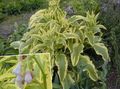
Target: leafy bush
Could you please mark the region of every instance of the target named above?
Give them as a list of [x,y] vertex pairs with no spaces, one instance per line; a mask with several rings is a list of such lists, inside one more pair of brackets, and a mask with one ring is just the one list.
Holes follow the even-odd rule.
[[2,12],[2,9],[1,9],[3,6],[0,2],[0,22],[2,22],[3,21],[5,16]]
[[5,16],[3,16],[5,15],[0,12],[0,22],[2,22],[3,21]]
[[[44,9],[37,12],[30,18],[29,27],[30,31],[26,32],[20,41],[13,42],[11,45],[12,46],[16,49],[19,49],[19,54],[26,53],[30,53],[49,52],[51,57],[51,63],[52,71],[53,78],[52,76],[53,88],[57,87],[54,85],[57,85],[58,89],[61,89],[61,87],[64,89],[69,89],[71,86],[76,85],[74,86],[78,88],[76,89],[82,89],[86,87],[89,89],[93,89],[97,87],[96,83],[100,84],[99,88],[106,89],[105,83],[106,67],[105,69],[106,64],[110,61],[107,48],[105,47],[104,43],[101,42],[101,38],[102,34],[101,29],[105,29],[105,27],[97,22],[97,17],[99,16],[88,12],[85,17],[80,15],[74,15],[70,17],[68,17],[64,11],[59,8],[59,0],[49,0],[49,7],[48,9]],[[93,58],[86,53],[86,51],[90,51],[91,48],[94,51],[96,55],[102,57],[99,59],[103,59],[102,63],[98,66],[93,63],[93,60],[97,62],[99,60]],[[100,80],[100,82],[96,81]]]
[[13,15],[20,14],[21,10],[21,6],[19,2],[8,2],[10,3],[6,5],[6,6],[2,8],[2,12],[5,14],[9,15]]
[[46,7],[47,6],[46,1],[47,0],[18,0],[20,1],[16,0],[11,0],[13,1],[9,0],[5,1],[7,0],[3,1],[0,1],[0,18],[1,20],[7,16],[5,15],[16,15],[27,11],[31,11],[36,9]]

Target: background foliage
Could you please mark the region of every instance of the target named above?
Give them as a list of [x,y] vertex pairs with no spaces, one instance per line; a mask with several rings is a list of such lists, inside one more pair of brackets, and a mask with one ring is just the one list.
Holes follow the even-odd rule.
[[18,54],[18,50],[16,50],[12,47],[10,45],[11,42],[20,40],[25,32],[27,32],[28,28],[27,30],[27,25],[26,24],[22,24],[18,25],[16,22],[14,25],[14,32],[6,39],[5,39],[2,37],[0,37],[0,55],[13,55]]
[[18,0],[20,1],[16,0],[0,0],[0,21],[1,19],[0,23],[5,17],[6,16],[11,15],[15,15],[28,11],[28,12],[36,9],[46,7],[47,6],[46,3],[47,5],[46,0]]
[[87,11],[91,11],[89,12],[94,11],[96,13],[100,12],[99,11],[99,7],[98,0],[61,0],[61,7],[64,8],[62,7],[66,8],[67,6],[71,6],[74,12],[74,14],[78,14],[85,15]]
[[112,67],[116,68],[119,73],[120,69],[120,64],[119,66],[120,60],[120,44],[119,46],[120,42],[120,19],[119,14],[120,16],[120,10],[119,12],[120,8],[120,1],[118,0],[113,0],[115,1],[109,0],[100,0],[99,3],[100,7],[101,5],[100,13],[101,11],[99,18],[101,23],[105,25],[106,26],[108,30],[104,36],[103,39],[104,37],[104,42],[106,42],[109,46],[110,53],[111,55],[112,63]]

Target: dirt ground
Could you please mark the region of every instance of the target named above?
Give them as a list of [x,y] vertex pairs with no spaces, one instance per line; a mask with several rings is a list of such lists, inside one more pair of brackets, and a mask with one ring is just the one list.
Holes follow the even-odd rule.
[[[108,72],[107,79],[107,83],[108,89],[120,89],[120,77],[119,73],[116,73],[118,72],[114,69],[112,69]],[[119,80],[119,81],[118,82],[118,80]]]
[[10,16],[5,19],[6,20],[1,23],[0,24],[0,35],[1,35],[5,38],[7,38],[13,31],[14,25],[15,23],[20,24],[28,23],[28,21],[30,17],[34,12],[29,12],[31,13],[26,13],[15,16]]

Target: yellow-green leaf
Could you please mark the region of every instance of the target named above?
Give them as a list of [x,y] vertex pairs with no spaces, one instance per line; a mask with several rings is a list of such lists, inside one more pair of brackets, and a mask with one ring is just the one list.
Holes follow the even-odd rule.
[[108,52],[107,47],[104,47],[106,46],[102,43],[95,43],[97,44],[93,44],[95,45],[93,46],[97,54],[102,56],[103,60],[106,61],[110,61],[110,58]]
[[60,79],[61,83],[65,78],[67,73],[67,69],[68,63],[65,55],[63,54],[58,54],[57,53],[55,62],[58,68],[58,72]]
[[0,75],[0,81],[5,81],[3,80],[14,78],[16,76],[11,73],[5,73],[2,75]]
[[73,52],[71,54],[71,61],[73,66],[76,66],[77,65],[79,61],[80,53],[83,52],[84,45],[82,44],[75,43],[73,46]]
[[81,54],[80,59],[80,63],[85,66],[84,71],[87,71],[89,76],[93,81],[97,81],[98,80],[98,76],[97,71],[94,65],[88,56],[82,56]]
[[13,47],[15,49],[19,49],[21,41],[20,43],[20,41],[17,41],[13,42],[10,44],[12,48]]
[[69,24],[71,24],[79,20],[82,20],[86,18],[84,17],[79,15],[76,15],[72,16],[72,17],[68,19]]
[[79,36],[77,34],[73,33],[65,33],[62,35],[64,35],[66,39],[79,39]]

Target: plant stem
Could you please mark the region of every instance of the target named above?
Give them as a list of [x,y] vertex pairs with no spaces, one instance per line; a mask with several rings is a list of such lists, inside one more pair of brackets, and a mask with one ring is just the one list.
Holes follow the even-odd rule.
[[35,61],[37,64],[43,75],[44,87],[46,89],[47,89],[47,86],[46,75],[44,72],[44,71],[41,66],[42,64],[39,62],[38,61],[36,58],[37,57],[34,57]]

